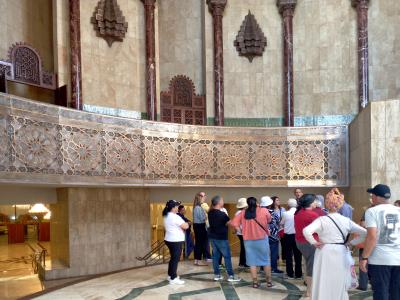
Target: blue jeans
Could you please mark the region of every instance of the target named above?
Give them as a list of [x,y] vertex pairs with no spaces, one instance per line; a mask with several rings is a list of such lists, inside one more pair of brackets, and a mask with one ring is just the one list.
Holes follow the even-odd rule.
[[278,270],[278,263],[277,265],[279,254],[279,239],[278,241],[274,241],[269,238],[269,243],[271,255],[271,269],[274,271]]
[[213,264],[214,272],[215,275],[220,275],[219,262],[222,256],[224,259],[226,270],[229,276],[233,276],[234,274],[232,266],[231,257],[231,253],[229,244],[228,240],[222,240],[210,239],[212,247]]
[[374,265],[368,264],[368,274],[369,274],[373,292],[373,300],[396,300],[400,299],[400,266],[396,266]]

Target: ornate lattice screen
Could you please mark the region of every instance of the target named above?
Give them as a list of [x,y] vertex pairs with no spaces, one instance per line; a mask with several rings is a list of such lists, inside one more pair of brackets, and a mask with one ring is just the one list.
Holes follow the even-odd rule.
[[205,125],[206,123],[205,96],[196,95],[194,85],[191,79],[182,75],[177,75],[170,82],[169,90],[161,93],[161,121],[184,124],[201,125]]

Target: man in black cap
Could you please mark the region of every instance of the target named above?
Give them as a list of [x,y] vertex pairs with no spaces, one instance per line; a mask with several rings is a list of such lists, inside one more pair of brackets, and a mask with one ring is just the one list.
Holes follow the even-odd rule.
[[360,265],[361,270],[367,272],[367,265],[373,291],[373,299],[386,300],[394,300],[400,299],[400,208],[390,204],[389,200],[391,196],[390,188],[384,184],[379,184],[371,188],[366,191],[371,194],[373,207],[367,210],[365,216],[365,222],[367,230],[367,236],[363,253],[361,258]]

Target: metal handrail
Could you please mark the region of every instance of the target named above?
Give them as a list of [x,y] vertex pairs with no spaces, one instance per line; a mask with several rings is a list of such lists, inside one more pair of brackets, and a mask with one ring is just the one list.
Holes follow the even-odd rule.
[[170,256],[168,251],[167,253],[167,247],[164,241],[156,241],[156,242],[152,244],[151,250],[143,256],[141,257],[136,257],[136,259],[140,261],[144,261],[146,266],[151,265],[159,264],[161,263],[165,263]]
[[30,243],[26,243],[33,252],[30,256],[31,258],[32,268],[34,272],[34,274],[37,274],[39,265],[42,265],[44,268],[46,265],[46,261],[47,249],[39,243],[36,244],[42,249],[39,251],[33,247],[32,246]]

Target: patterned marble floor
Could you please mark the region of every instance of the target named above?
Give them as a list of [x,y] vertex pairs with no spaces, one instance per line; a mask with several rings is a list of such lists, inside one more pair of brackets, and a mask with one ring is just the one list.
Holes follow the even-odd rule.
[[[276,285],[272,288],[266,288],[264,280],[260,289],[253,289],[250,285],[250,274],[247,272],[239,272],[239,276],[243,278],[242,282],[232,284],[225,281],[221,282],[214,282],[211,267],[197,267],[193,266],[192,262],[182,262],[179,266],[179,273],[186,282],[184,286],[173,286],[169,285],[166,279],[166,265],[161,265],[137,269],[116,273],[82,282],[39,296],[33,299],[51,300],[66,299],[72,300],[85,299],[119,299],[128,300],[132,299],[149,300],[177,300],[181,299],[188,300],[202,300],[206,299],[219,300],[227,299],[231,300],[242,299],[258,300],[259,299],[269,299],[273,300],[283,299],[292,300],[301,299],[304,291],[304,286],[302,281],[290,281],[275,276],[273,280]],[[350,299],[355,300],[368,299],[372,299],[370,292],[351,291]]]

